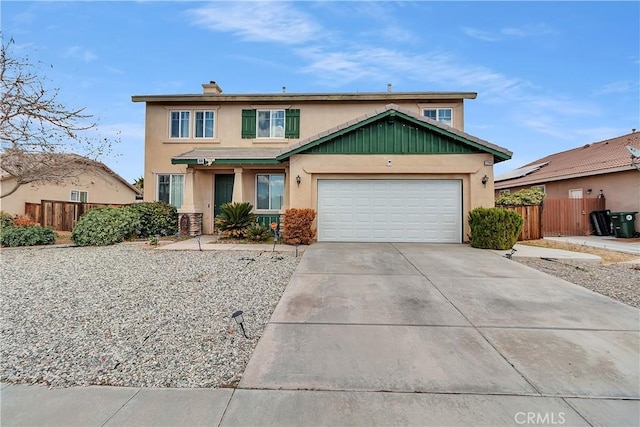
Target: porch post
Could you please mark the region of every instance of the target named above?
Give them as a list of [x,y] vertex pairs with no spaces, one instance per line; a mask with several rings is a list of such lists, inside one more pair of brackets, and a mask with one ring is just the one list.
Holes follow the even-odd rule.
[[181,234],[188,234],[192,236],[200,235],[202,232],[202,220],[203,214],[202,207],[196,204],[195,197],[197,192],[196,187],[195,170],[187,166],[184,182],[183,205],[178,209],[179,219],[179,227]]
[[236,203],[240,203],[244,201],[243,190],[243,168],[235,168],[234,171],[235,174],[234,179],[232,199],[232,202]]

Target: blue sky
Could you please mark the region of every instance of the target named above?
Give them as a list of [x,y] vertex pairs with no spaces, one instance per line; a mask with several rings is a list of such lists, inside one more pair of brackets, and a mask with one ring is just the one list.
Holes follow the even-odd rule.
[[3,1],[0,6],[3,39],[15,39],[14,53],[42,63],[41,69],[53,87],[60,87],[59,99],[70,107],[84,107],[99,120],[99,135],[121,138],[111,157],[102,160],[130,182],[143,174],[144,104],[131,103],[131,95],[201,93],[201,84],[215,79],[226,93],[279,93],[285,85],[288,92],[357,92],[386,91],[389,82],[395,91],[477,91],[478,97],[465,103],[465,131],[515,152],[512,160],[495,165],[497,175],[551,153],[628,133],[634,128],[640,128],[640,4],[636,2],[263,2],[23,2]]

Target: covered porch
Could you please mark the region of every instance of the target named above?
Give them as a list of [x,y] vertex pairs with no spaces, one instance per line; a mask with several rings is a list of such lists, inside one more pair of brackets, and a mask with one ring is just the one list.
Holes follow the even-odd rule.
[[250,202],[260,223],[267,224],[279,221],[279,216],[289,205],[289,163],[275,160],[277,150],[251,150],[250,153],[240,149],[229,150],[211,149],[201,149],[188,152],[173,158],[171,163],[186,165],[182,206],[178,209],[180,229],[181,233],[194,236],[215,233],[214,217],[221,212],[221,205],[230,202]]

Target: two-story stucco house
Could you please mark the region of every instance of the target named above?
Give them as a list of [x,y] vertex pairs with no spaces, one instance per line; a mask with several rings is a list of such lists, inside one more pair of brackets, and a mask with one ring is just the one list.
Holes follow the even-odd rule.
[[317,240],[323,241],[392,242],[464,242],[468,234],[467,215],[473,207],[493,207],[493,163],[510,159],[512,152],[464,132],[464,100],[476,98],[476,93],[430,92],[333,93],[224,94],[215,82],[203,84],[203,93],[186,95],[154,95],[132,96],[133,102],[146,102],[145,149],[145,200],[163,200],[178,207],[181,218],[188,217],[191,234],[213,234],[215,216],[225,202],[250,202],[263,221],[271,221],[288,208],[311,208],[317,211]]

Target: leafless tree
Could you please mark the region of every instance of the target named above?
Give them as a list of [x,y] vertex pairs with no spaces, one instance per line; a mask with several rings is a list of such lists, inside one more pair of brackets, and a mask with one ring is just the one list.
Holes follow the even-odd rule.
[[[31,63],[27,57],[13,57],[11,50],[14,40],[1,44],[0,61],[0,140],[1,144],[0,167],[3,177],[10,176],[14,178],[9,188],[2,188],[1,198],[11,195],[22,185],[30,183],[39,183],[46,182],[58,184],[77,178],[92,161],[109,152],[114,141],[104,138],[98,138],[87,136],[91,131],[97,132],[97,124],[91,115],[85,113],[85,109],[69,109],[58,100],[59,89],[46,87],[47,79],[36,72],[38,68]],[[84,156],[60,154],[78,152]]]

